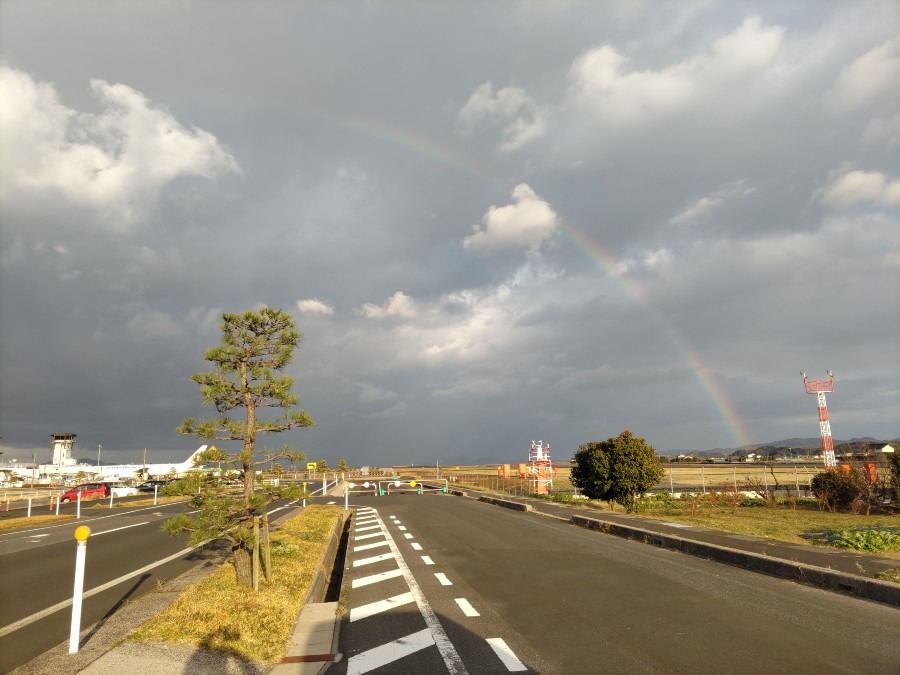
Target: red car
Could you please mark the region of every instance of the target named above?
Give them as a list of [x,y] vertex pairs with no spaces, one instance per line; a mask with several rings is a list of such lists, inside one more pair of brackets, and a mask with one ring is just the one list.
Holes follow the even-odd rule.
[[61,497],[62,503],[77,501],[80,492],[82,501],[93,499],[105,498],[109,497],[111,488],[106,482],[97,482],[95,483],[89,483],[81,484],[66,492]]

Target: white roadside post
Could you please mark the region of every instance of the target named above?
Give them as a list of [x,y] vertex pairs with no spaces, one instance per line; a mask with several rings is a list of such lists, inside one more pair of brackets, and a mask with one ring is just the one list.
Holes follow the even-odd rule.
[[112,508],[113,506],[114,489],[110,487],[110,495],[109,508]]
[[77,510],[76,519],[80,519],[81,511],[81,498],[82,492],[78,490],[77,497]]
[[157,504],[158,493],[159,485],[155,483],[154,488],[154,501],[153,503],[155,507]]
[[345,511],[348,510],[349,487],[345,482],[344,486],[344,490],[345,502],[344,507]]
[[303,508],[306,508],[306,496],[307,484],[305,481],[303,484],[303,503],[302,501]]
[[33,497],[29,497],[28,502],[27,513],[27,517],[31,518],[32,502]]
[[61,495],[57,495],[56,497],[56,501],[55,514],[57,517],[59,514],[60,505],[61,499]]
[[327,488],[326,485],[326,475],[324,471],[323,473],[323,485],[322,489],[323,493],[323,497],[325,497]]
[[79,526],[75,531],[75,538],[77,542],[72,611],[69,644],[69,654],[78,653],[83,593],[86,552],[86,542],[90,534],[90,528],[86,526]]

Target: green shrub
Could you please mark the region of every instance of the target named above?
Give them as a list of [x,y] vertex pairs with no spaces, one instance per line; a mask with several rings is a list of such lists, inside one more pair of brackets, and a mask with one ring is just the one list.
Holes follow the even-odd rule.
[[[871,552],[879,552],[891,550],[900,551],[900,533],[885,529],[866,529],[862,530],[837,530],[831,545],[840,548]],[[899,532],[900,528],[894,528]]]
[[835,470],[826,470],[813,477],[811,481],[812,491],[818,499],[821,507],[833,512],[838,508],[846,508],[859,497],[860,492],[858,484],[859,477],[855,475],[857,471],[846,473]]

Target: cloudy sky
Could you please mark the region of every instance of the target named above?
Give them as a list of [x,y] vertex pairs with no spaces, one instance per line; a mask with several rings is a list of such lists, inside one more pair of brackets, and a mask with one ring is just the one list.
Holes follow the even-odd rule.
[[290,310],[306,338],[288,372],[317,428],[268,437],[270,447],[289,441],[315,459],[374,465],[526,460],[530,440],[543,439],[563,461],[581,444],[632,429],[660,450],[716,448],[818,435],[815,397],[805,395],[800,370],[820,379],[832,368],[837,388],[828,400],[835,438],[900,436],[900,7],[895,1],[690,2],[117,2],[1,0],[0,28],[0,421],[4,458],[50,460],[50,433],[78,433],[78,456],[91,458],[102,443],[103,461],[176,460],[200,444],[174,432],[183,417],[205,414],[190,374],[207,368],[202,352],[218,342],[221,313],[266,305]]

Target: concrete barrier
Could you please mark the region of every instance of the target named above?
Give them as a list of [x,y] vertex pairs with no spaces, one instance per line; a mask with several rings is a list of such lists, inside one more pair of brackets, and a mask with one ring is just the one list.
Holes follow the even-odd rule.
[[828,589],[852,593],[859,597],[900,607],[900,585],[803,563],[781,559],[682,538],[678,536],[645,530],[640,528],[573,514],[570,520],[573,524],[590,529],[739,567]]
[[529,504],[487,496],[480,496],[477,500],[484,502],[515,510],[529,512],[534,510]]

